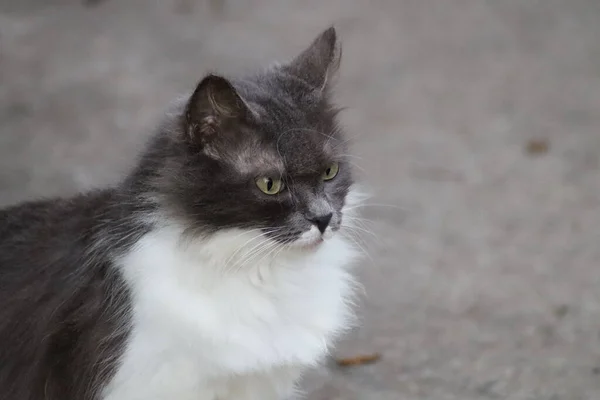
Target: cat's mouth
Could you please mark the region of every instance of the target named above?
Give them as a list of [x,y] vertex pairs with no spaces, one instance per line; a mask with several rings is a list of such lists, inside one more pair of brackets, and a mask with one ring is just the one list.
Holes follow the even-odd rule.
[[299,247],[306,250],[312,250],[318,248],[324,241],[325,240],[321,237],[311,242],[299,244]]
[[328,239],[333,235],[333,231],[329,228],[322,233],[314,227],[305,232],[297,239],[293,243],[294,247],[306,250],[313,250],[319,247]]

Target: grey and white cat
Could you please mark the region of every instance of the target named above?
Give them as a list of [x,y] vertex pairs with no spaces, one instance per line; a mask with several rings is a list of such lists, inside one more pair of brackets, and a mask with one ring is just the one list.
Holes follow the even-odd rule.
[[69,198],[27,202],[0,211],[0,392],[5,400],[278,400],[292,396],[301,373],[324,358],[337,335],[348,327],[353,314],[349,306],[354,286],[348,266],[356,254],[344,234],[355,196],[344,137],[336,122],[336,109],[331,102],[331,82],[340,62],[335,30],[330,27],[293,61],[244,78],[229,80],[212,74],[204,78],[193,92],[167,115],[134,169],[118,186]]

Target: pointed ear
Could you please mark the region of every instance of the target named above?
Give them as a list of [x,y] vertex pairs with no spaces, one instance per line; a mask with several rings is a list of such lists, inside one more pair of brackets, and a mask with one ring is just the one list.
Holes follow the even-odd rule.
[[228,80],[222,77],[214,75],[207,75],[198,85],[187,104],[185,112],[188,134],[194,139],[200,138],[203,143],[212,136],[219,134],[224,124],[236,120],[240,121],[249,119],[252,113],[245,102],[239,95],[236,90]]
[[315,88],[321,90],[325,89],[333,76],[339,68],[341,57],[341,46],[337,39],[336,31],[334,27],[330,27],[319,35],[312,43],[312,44],[293,60],[287,67],[290,72],[295,75],[304,80]]

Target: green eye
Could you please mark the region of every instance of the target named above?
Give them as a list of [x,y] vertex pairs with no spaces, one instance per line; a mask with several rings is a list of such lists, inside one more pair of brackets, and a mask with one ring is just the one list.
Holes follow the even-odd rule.
[[276,179],[268,177],[260,177],[255,180],[257,186],[260,190],[266,194],[270,195],[274,195],[280,193],[284,189],[284,185],[281,179]]
[[322,178],[323,180],[327,181],[333,179],[338,174],[339,170],[339,164],[337,163],[332,163],[324,172]]

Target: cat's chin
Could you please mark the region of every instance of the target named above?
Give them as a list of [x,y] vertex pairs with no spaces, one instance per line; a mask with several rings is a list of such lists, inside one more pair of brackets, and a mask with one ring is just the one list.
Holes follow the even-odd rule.
[[302,250],[306,250],[308,251],[315,250],[324,242],[324,238],[319,238],[310,242],[304,241],[294,242],[292,246]]
[[291,245],[292,247],[303,250],[310,251],[318,249],[326,240],[331,238],[334,234],[329,227],[322,235],[314,226],[309,231],[305,232],[295,241]]

